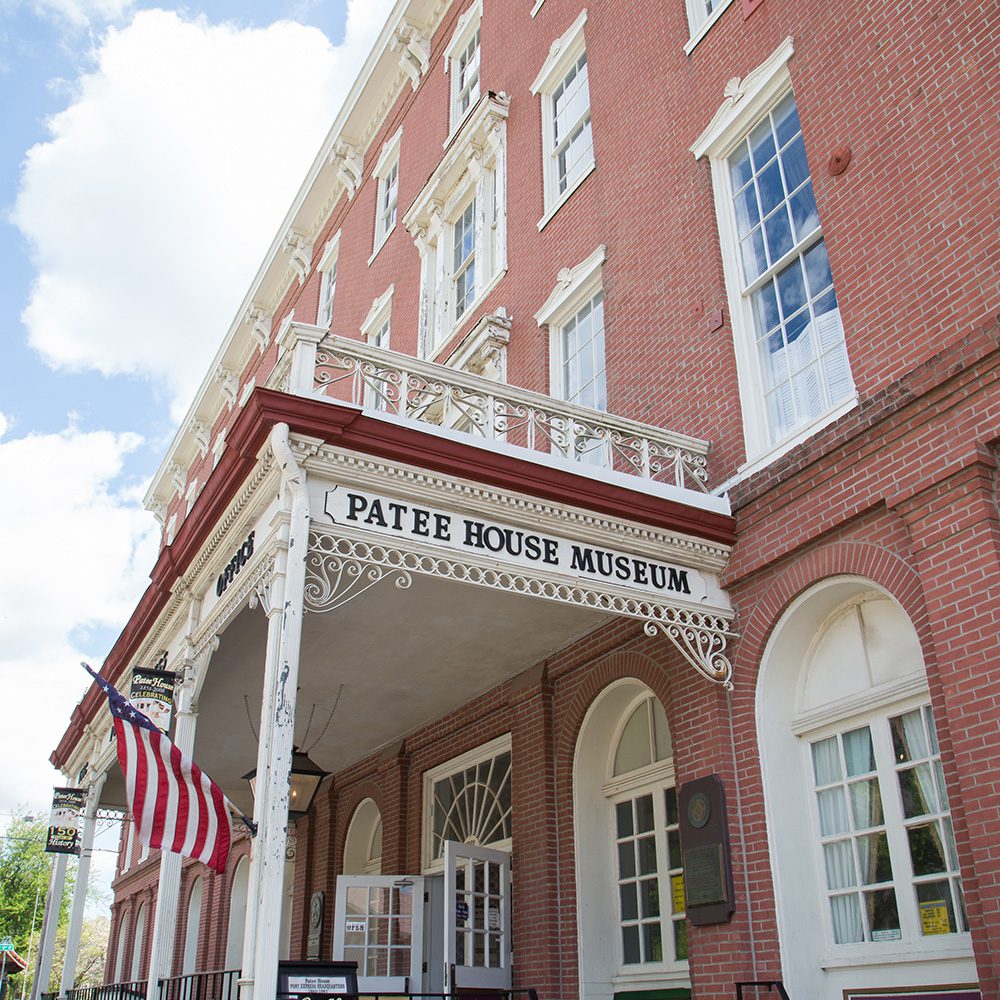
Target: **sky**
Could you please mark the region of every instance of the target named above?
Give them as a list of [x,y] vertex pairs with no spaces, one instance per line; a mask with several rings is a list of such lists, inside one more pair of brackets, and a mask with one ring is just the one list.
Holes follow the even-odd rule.
[[[128,619],[156,558],[158,529],[141,500],[319,147],[392,7],[391,0],[204,0],[180,7],[125,0],[0,0],[0,342],[0,607],[0,831],[15,810],[47,816],[53,786],[64,782],[47,760],[89,682],[78,662],[101,663]],[[95,864],[97,878],[110,875],[114,842],[105,836]]]

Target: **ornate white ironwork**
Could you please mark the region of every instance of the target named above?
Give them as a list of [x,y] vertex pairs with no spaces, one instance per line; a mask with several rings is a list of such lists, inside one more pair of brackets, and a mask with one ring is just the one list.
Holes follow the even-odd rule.
[[393,568],[387,570],[384,566],[348,557],[321,545],[317,544],[319,538],[331,537],[312,535],[310,539],[310,549],[307,561],[304,594],[304,607],[306,611],[321,613],[333,611],[365,593],[384,580],[390,580],[397,589],[408,589],[412,583],[412,576],[405,570]]
[[316,392],[414,420],[430,423],[486,439],[559,455],[567,459],[707,492],[707,442],[654,427],[390,351],[331,335],[323,340],[317,350],[314,383]]
[[665,618],[647,621],[643,627],[646,634],[655,637],[661,633],[670,639],[686,661],[708,679],[721,684],[728,690],[733,690],[731,664],[725,653],[728,637],[735,635],[729,628],[729,622],[722,616],[676,608],[668,608],[669,613]]
[[447,556],[395,549],[385,545],[332,534],[314,527],[310,534],[310,550],[307,563],[306,610],[330,611],[365,591],[396,571],[406,582],[395,581],[401,590],[411,585],[413,572],[640,619],[648,636],[665,635],[688,662],[706,678],[732,690],[732,667],[725,653],[728,638],[735,635],[726,615],[675,606],[533,576],[528,573],[475,565]]

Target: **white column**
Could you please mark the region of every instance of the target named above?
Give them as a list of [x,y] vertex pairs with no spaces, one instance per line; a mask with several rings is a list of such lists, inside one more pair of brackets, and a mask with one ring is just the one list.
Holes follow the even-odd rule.
[[272,431],[271,446],[281,468],[285,510],[291,513],[275,515],[282,527],[270,597],[268,640],[264,676],[254,818],[258,825],[249,877],[249,906],[240,987],[242,1000],[273,998],[276,989],[288,826],[289,780],[292,756],[310,514],[305,472],[298,465],[288,443],[288,425],[278,423]]
[[[159,980],[171,975],[181,877],[182,855],[173,852],[161,851],[148,977],[147,1000],[159,1000]],[[191,685],[185,682],[180,693],[180,703],[177,714],[173,741],[180,751],[189,757],[193,756],[197,714],[193,701]]]
[[53,864],[40,934],[38,958],[35,977],[32,988],[31,1000],[37,1000],[41,992],[47,992],[51,973],[60,908],[61,908],[68,855],[58,853]]
[[96,825],[96,817],[100,796],[107,774],[102,774],[92,783],[84,813],[81,840],[81,851],[77,867],[76,879],[68,929],[65,956],[59,995],[63,998],[74,985],[81,933],[84,917],[90,868]]
[[288,379],[288,392],[299,396],[313,396],[317,345],[328,332],[316,326],[288,323],[279,332],[277,340],[279,350],[293,352]]

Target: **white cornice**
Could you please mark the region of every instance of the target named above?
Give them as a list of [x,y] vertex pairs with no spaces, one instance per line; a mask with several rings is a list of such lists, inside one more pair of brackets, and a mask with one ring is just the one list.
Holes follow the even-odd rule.
[[390,43],[401,32],[409,38],[414,30],[423,38],[431,39],[451,0],[397,0],[372,50],[348,94],[266,254],[210,366],[145,496],[147,508],[170,501],[174,495],[167,471],[172,462],[186,469],[196,452],[190,423],[197,419],[211,427],[226,406],[214,374],[221,367],[241,373],[255,350],[263,348],[260,328],[246,320],[254,305],[266,315],[276,308],[298,274],[287,250],[289,236],[295,233],[311,244],[344,193],[352,197],[360,182],[364,155],[408,80]]

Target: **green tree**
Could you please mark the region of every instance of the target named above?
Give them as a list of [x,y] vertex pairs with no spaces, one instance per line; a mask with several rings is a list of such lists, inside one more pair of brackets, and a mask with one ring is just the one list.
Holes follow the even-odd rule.
[[[27,959],[30,944],[32,961],[36,957],[41,925],[54,855],[47,854],[44,849],[48,821],[29,817],[20,809],[0,836],[0,936],[8,936],[13,940],[16,951]],[[67,873],[59,919],[60,928],[67,923],[75,878],[75,866],[72,860]],[[30,977],[34,971],[30,968],[23,975]]]

